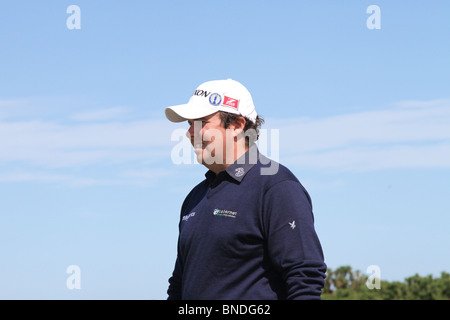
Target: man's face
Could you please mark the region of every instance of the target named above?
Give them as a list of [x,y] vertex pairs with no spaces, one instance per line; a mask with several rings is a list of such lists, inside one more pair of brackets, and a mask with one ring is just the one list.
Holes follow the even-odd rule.
[[225,162],[226,138],[227,132],[222,123],[219,113],[214,113],[214,114],[198,119],[188,121],[190,127],[186,134],[194,148],[194,151],[197,156],[197,161],[209,168],[223,165]]

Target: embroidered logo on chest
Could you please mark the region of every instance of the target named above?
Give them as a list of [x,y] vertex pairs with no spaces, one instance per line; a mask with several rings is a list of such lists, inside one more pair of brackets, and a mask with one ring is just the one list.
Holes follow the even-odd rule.
[[190,218],[195,216],[195,212],[192,212],[188,214],[183,216],[182,219],[182,221],[186,221]]
[[244,175],[245,172],[243,168],[241,167],[237,168],[235,170],[235,175],[236,177],[240,177],[240,176]]
[[237,214],[237,212],[232,211],[228,210],[216,209],[213,211],[213,215],[216,216],[220,216],[232,218],[236,218]]

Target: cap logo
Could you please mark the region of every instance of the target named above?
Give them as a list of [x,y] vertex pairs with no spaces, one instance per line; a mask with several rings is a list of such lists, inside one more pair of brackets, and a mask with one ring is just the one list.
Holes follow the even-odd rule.
[[235,109],[238,109],[239,100],[225,96],[224,97],[223,105],[231,107]]
[[209,102],[213,105],[217,106],[218,105],[221,103],[222,99],[221,95],[218,94],[218,93],[215,93],[211,94],[209,98]]
[[208,97],[209,94],[210,96],[210,92],[209,92],[205,90],[195,90],[194,94],[192,95],[199,96]]

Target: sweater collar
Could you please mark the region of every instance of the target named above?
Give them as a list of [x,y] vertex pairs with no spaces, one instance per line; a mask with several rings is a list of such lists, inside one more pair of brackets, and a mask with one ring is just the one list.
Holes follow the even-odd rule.
[[224,170],[220,172],[216,175],[213,171],[209,170],[205,175],[208,181],[213,187],[217,185],[228,176],[240,183],[248,172],[257,162],[259,158],[259,152],[257,147],[254,143],[246,153],[239,158],[232,164]]

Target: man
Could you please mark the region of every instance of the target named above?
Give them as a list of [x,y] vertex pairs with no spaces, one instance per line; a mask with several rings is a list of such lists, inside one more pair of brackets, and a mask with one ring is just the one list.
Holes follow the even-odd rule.
[[169,280],[168,299],[319,299],[323,288],[326,269],[321,246],[314,228],[311,200],[307,192],[293,174],[285,167],[260,154],[255,144],[262,119],[257,115],[251,95],[243,85],[236,81],[230,79],[205,82],[196,89],[187,104],[169,107],[165,111],[166,117],[173,122],[188,121],[190,127],[187,133],[199,162],[209,169],[204,180],[189,193],[182,206],[180,219],[177,257],[173,274]]

